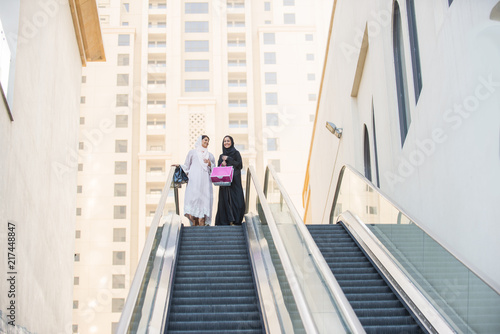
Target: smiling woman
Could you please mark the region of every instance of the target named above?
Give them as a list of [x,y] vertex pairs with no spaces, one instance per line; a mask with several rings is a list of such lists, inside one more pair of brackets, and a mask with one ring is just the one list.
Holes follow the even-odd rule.
[[207,150],[210,140],[207,135],[200,136],[195,144],[195,149],[189,151],[184,164],[182,168],[188,176],[189,180],[186,188],[184,206],[184,215],[196,226],[210,225],[212,213],[213,193],[213,187],[210,178],[210,174],[212,169],[215,164],[215,157]]

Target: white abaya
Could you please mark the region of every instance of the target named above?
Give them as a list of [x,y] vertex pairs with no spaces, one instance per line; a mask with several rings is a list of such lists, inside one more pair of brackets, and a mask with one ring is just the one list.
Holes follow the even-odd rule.
[[[213,195],[213,186],[210,178],[211,168],[202,163],[203,160],[199,158],[197,150],[193,148],[188,154],[184,165],[182,165],[182,169],[185,171],[189,178],[186,188],[184,206],[184,214],[188,214],[198,218],[205,218],[205,224],[210,226],[212,213]],[[214,156],[208,152],[208,158],[211,162],[211,166],[215,166],[215,161]]]

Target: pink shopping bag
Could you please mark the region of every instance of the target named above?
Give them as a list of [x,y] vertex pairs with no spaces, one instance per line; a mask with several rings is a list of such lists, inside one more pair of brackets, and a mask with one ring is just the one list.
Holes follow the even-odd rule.
[[211,179],[213,184],[217,186],[230,186],[233,178],[233,167],[231,166],[228,166],[224,167],[214,167],[211,174]]

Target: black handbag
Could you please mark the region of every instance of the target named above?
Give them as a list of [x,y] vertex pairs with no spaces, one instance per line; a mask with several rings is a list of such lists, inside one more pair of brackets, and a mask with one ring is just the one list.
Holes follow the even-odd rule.
[[173,180],[176,186],[179,187],[183,184],[186,183],[188,183],[189,179],[185,172],[182,170],[181,166],[177,166],[174,173]]

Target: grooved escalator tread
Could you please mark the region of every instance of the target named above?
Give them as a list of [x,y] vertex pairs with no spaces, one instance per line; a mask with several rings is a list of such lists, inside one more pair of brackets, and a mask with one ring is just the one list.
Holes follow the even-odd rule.
[[197,333],[243,333],[248,334],[263,333],[263,328],[254,281],[244,233],[242,226],[216,226],[214,227],[183,227],[181,236],[171,301],[166,329],[168,333],[192,334]]
[[425,330],[421,328],[416,321],[373,266],[341,224],[335,225],[307,225],[309,231],[312,236],[357,316],[367,333],[425,333]]

